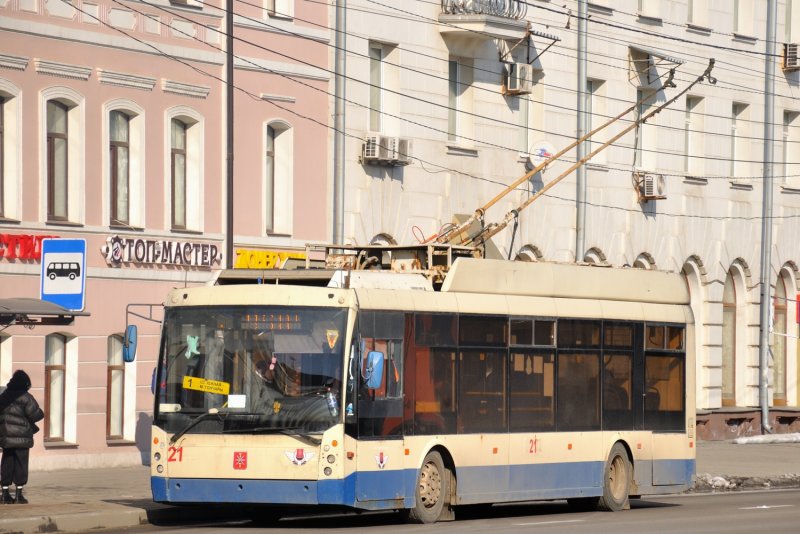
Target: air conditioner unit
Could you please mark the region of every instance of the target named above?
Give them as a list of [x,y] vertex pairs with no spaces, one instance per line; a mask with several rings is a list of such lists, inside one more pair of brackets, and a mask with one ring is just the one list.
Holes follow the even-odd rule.
[[800,70],[800,61],[798,58],[798,49],[800,48],[800,44],[794,43],[784,43],[784,49],[782,69],[785,71],[789,71]]
[[533,67],[526,63],[510,63],[507,68],[505,88],[505,94],[516,95],[530,93],[532,89]]
[[395,165],[409,165],[412,161],[412,140],[408,138],[399,137],[395,138],[393,159],[392,162]]
[[647,173],[638,173],[640,188],[640,199],[646,201],[667,198],[666,193],[666,181],[663,174]]
[[397,141],[397,137],[381,136],[380,135],[378,149],[378,157],[379,161],[386,164],[390,164],[394,160]]
[[377,163],[379,160],[379,156],[380,136],[376,135],[367,135],[362,145],[361,156],[361,163]]

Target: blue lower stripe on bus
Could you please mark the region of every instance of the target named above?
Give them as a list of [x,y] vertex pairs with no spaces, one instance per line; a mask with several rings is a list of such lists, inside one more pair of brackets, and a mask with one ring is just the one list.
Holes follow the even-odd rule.
[[[373,510],[413,507],[417,470],[383,470],[355,473],[344,479],[313,481],[235,479],[187,479],[151,477],[151,487],[154,501],[172,503],[267,503],[293,505],[340,505]],[[462,467],[457,469],[458,504],[469,504],[485,502],[510,502],[526,500],[597,496],[602,494],[604,462],[570,463],[503,466]],[[637,463],[635,476],[641,493],[667,493],[669,488],[679,491],[691,485],[695,467],[695,460],[662,460]]]

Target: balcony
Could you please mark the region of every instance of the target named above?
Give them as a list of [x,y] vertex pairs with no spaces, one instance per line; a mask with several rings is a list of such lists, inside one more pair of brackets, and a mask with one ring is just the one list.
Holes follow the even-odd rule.
[[525,37],[528,26],[525,16],[527,12],[527,2],[515,0],[441,0],[441,13],[438,19],[440,26],[440,33],[446,38],[456,38],[460,40],[483,41],[492,39],[511,40],[519,40]]

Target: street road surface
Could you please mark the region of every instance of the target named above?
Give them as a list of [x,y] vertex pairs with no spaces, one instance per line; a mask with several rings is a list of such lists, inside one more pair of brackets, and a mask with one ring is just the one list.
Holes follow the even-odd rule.
[[800,490],[784,490],[652,497],[632,502],[631,510],[618,513],[597,512],[573,513],[564,501],[518,505],[496,506],[485,509],[470,509],[456,521],[431,525],[411,525],[402,523],[396,513],[373,513],[357,515],[328,515],[319,517],[285,518],[273,526],[259,524],[246,520],[216,523],[149,526],[106,532],[154,534],[221,531],[227,534],[253,533],[257,529],[266,529],[271,532],[299,534],[349,530],[365,534],[396,532],[414,533],[431,531],[461,533],[528,533],[532,532],[561,533],[602,532],[618,534],[665,533],[685,534],[689,532],[717,533],[766,532],[772,534],[800,532]]

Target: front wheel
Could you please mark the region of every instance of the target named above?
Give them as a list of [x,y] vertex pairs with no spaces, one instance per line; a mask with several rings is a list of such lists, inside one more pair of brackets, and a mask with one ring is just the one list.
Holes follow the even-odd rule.
[[603,488],[603,494],[600,498],[597,506],[599,510],[615,512],[630,508],[629,499],[629,495],[631,475],[631,468],[626,449],[620,443],[616,443],[612,448],[606,464]]
[[449,490],[449,477],[439,452],[431,451],[426,455],[418,475],[415,496],[415,506],[407,512],[408,521],[418,523],[434,523],[441,516]]

